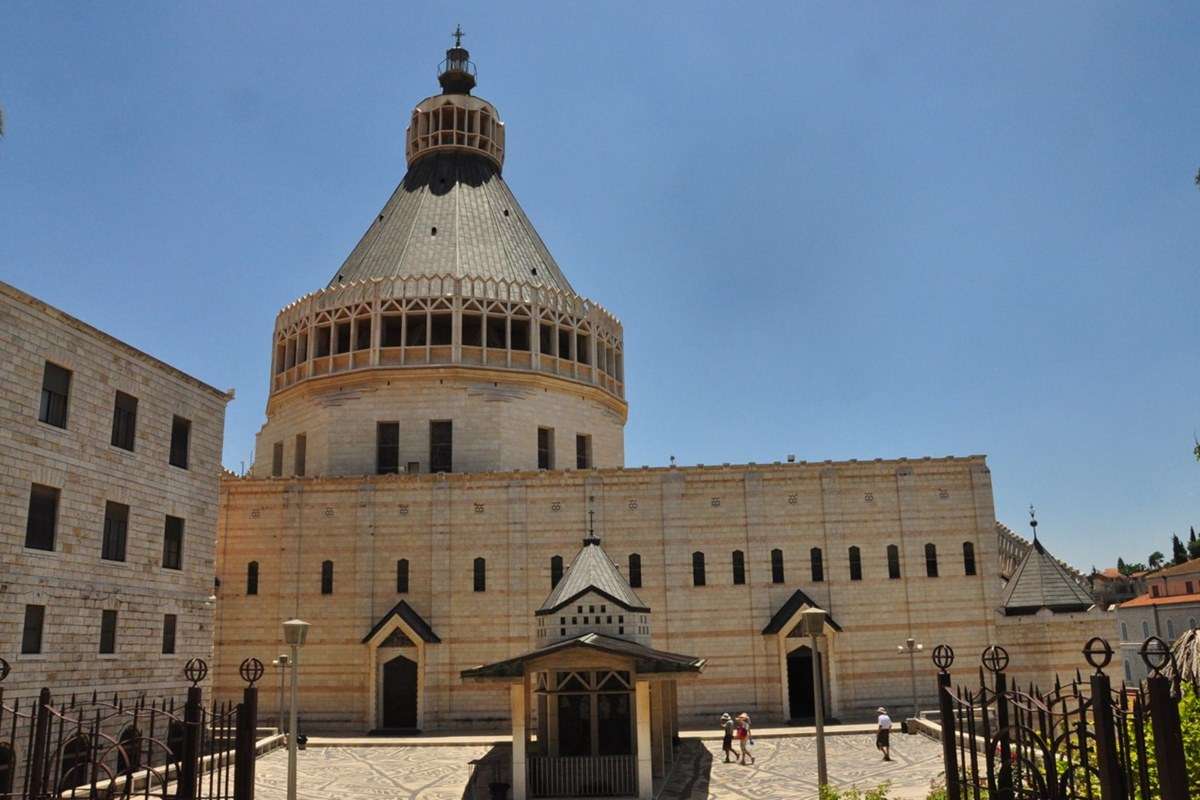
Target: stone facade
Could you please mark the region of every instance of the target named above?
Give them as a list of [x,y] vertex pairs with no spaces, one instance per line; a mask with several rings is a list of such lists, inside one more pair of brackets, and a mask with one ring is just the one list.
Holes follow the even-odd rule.
[[[689,724],[710,721],[723,710],[744,709],[774,722],[789,718],[787,654],[805,643],[789,635],[793,622],[774,635],[762,631],[798,589],[829,612],[840,629],[829,633],[832,713],[856,719],[880,704],[908,706],[914,674],[894,649],[910,635],[929,646],[946,641],[963,653],[976,654],[997,638],[997,553],[990,478],[983,456],[962,458],[811,464],[538,472],[467,475],[337,477],[277,480],[229,477],[222,482],[217,691],[231,694],[237,687],[236,665],[247,655],[266,656],[281,648],[280,620],[297,615],[314,624],[302,655],[306,720],[315,729],[365,730],[379,726],[378,662],[390,657],[362,639],[402,598],[423,617],[441,641],[431,644],[406,631],[422,677],[418,688],[421,726],[430,729],[500,727],[508,722],[504,698],[458,681],[460,670],[516,655],[539,646],[531,614],[549,590],[553,556],[571,557],[594,511],[594,530],[619,565],[635,552],[642,562],[639,595],[654,611],[651,647],[705,656],[709,664],[693,686],[680,688],[680,717]],[[929,704],[934,693],[930,667],[922,659],[917,668],[917,693]],[[898,545],[901,577],[888,579],[887,545]],[[473,564],[478,557],[486,561],[485,591],[475,591]],[[408,560],[408,592],[397,593],[396,562]],[[849,553],[851,546],[860,547],[862,580],[851,579]],[[732,552],[744,553],[745,584],[734,584]],[[937,546],[938,577],[927,576],[926,544]],[[333,562],[332,593],[321,594],[322,564]],[[963,543],[974,546],[976,575],[965,575]],[[258,562],[257,595],[247,595],[247,567]],[[695,586],[694,553],[704,553],[704,586]],[[814,580],[811,550],[822,550],[822,580]],[[771,555],[782,550],[783,579],[776,583]]]
[[[187,685],[181,670],[190,656],[209,658],[212,650],[212,606],[218,491],[225,407],[232,395],[215,389],[6,284],[0,282],[0,340],[5,357],[0,364],[0,552],[0,655],[9,661],[13,671],[4,684],[6,698],[32,693],[47,685],[57,691],[144,692],[154,696],[179,693]],[[28,547],[28,522],[34,485],[58,492],[50,549]],[[43,382],[47,361],[69,371],[64,427],[43,421]],[[112,503],[129,509],[121,560],[103,558],[107,517]],[[122,447],[114,444],[115,406],[119,392],[136,399],[136,419]],[[181,569],[164,568],[164,540],[168,516],[183,520]],[[39,653],[23,653],[26,606],[45,607]],[[176,417],[190,421],[185,469],[169,463]],[[116,611],[114,653],[100,653],[103,612]],[[163,654],[166,614],[175,616],[174,653]],[[118,531],[110,528],[109,555],[116,556]]]

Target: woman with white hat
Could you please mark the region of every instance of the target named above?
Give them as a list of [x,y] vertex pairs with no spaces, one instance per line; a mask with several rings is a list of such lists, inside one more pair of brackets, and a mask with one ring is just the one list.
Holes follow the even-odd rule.
[[739,741],[740,753],[739,763],[746,764],[746,759],[749,759],[749,763],[753,764],[755,760],[749,749],[753,746],[753,741],[751,735],[751,724],[749,715],[743,711],[737,718],[736,733]]
[[876,746],[883,754],[883,761],[890,761],[890,733],[893,723],[885,708],[881,706],[877,710],[878,717],[877,724],[877,729]]

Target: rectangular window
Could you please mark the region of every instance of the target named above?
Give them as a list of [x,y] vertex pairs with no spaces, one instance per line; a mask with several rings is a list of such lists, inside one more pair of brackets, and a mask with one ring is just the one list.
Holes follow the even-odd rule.
[[177,570],[182,569],[182,558],[184,527],[184,519],[167,515],[164,532],[163,558],[162,567]]
[[452,335],[453,327],[452,315],[448,313],[432,313],[430,316],[430,341],[432,345],[439,346],[443,346],[452,344]]
[[590,351],[589,346],[590,338],[587,334],[577,333],[576,338],[576,360],[582,364],[590,364]]
[[427,316],[426,312],[410,312],[405,316],[406,338],[406,347],[426,346],[427,341],[426,333],[427,331]]
[[523,318],[515,317],[510,320],[510,337],[511,349],[518,351],[530,351],[530,320]]
[[306,471],[306,434],[297,434],[295,438],[294,467],[294,474],[298,476],[304,476]]
[[69,391],[71,376],[71,371],[47,361],[44,368],[43,381],[39,413],[39,421],[62,428],[66,429]]
[[537,435],[538,463],[538,468],[549,470],[554,468],[553,449],[553,437],[554,433],[553,429],[545,428],[538,428]]
[[165,614],[163,620],[162,645],[162,654],[175,654],[177,615],[173,614]]
[[104,654],[113,654],[116,650],[116,641],[117,611],[107,609],[102,611],[99,653]]
[[403,318],[402,315],[386,315],[381,318],[381,347],[400,347],[402,343]]
[[126,547],[129,512],[129,506],[108,500],[106,504],[102,543],[102,559],[122,562],[126,560]]
[[315,357],[324,357],[330,354],[332,338],[332,330],[330,326],[323,326],[316,329],[316,337],[314,343]]
[[277,442],[273,444],[272,457],[272,466],[271,473],[273,477],[281,477],[283,466],[283,442]]
[[1192,581],[1185,581],[1186,594],[1190,594],[1194,593],[1194,585]]
[[430,422],[430,472],[434,473],[443,472],[452,472],[452,422],[447,420]]
[[507,346],[507,320],[503,316],[497,317],[487,317],[486,328],[486,347],[494,349],[505,349]]
[[184,469],[188,469],[189,457],[190,433],[191,422],[184,418],[174,415],[172,425],[169,464]]
[[26,536],[25,548],[53,551],[55,543],[57,514],[60,491],[56,488],[32,484],[31,487]]
[[407,559],[399,559],[396,564],[396,593],[408,593],[409,589],[409,563]]
[[340,322],[335,325],[335,342],[337,354],[343,354],[349,352],[351,340],[351,323],[348,321]]
[[42,651],[45,605],[25,605],[21,650],[21,654],[40,654]]
[[399,472],[399,422],[377,422],[377,474],[390,474]]
[[486,591],[486,560],[480,557],[473,560],[473,590],[476,592],[482,592]]
[[810,551],[810,557],[811,579],[814,582],[823,582],[823,555],[820,548],[812,548]]
[[478,347],[482,346],[482,319],[480,315],[464,313],[462,316],[461,327],[461,344],[465,346],[471,346]]
[[420,470],[420,466],[419,462],[415,461],[411,461],[406,463],[406,474],[419,474]]
[[745,574],[744,553],[738,549],[732,552],[732,579],[734,585],[744,585],[746,581]]
[[577,469],[589,469],[592,465],[592,441],[590,435],[583,435],[581,434],[576,436],[576,453]]
[[119,391],[115,395],[111,445],[130,451],[134,451],[137,406],[138,402],[137,398]]
[[570,359],[571,355],[571,345],[572,337],[570,329],[560,328],[558,331],[558,342],[557,357],[564,359]]
[[371,345],[371,321],[369,317],[363,317],[355,320],[355,350],[362,350],[369,349]]

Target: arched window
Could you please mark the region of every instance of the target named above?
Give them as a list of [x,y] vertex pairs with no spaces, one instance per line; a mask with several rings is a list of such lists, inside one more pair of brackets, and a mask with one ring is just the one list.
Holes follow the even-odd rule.
[[16,755],[12,745],[5,743],[0,743],[0,795],[6,796],[12,792],[14,782],[16,759]]
[[396,563],[396,592],[403,594],[409,592],[409,563],[407,559],[399,559]]
[[473,563],[473,587],[475,592],[482,592],[486,591],[486,563],[485,559],[481,557],[476,557]]
[[850,578],[853,582],[862,580],[862,561],[860,548],[856,546],[851,546],[848,551],[849,561]]
[[926,569],[928,577],[938,577],[938,565],[936,547],[933,543],[927,543],[924,548],[925,552]]
[[1124,662],[1124,669],[1125,679],[1128,683],[1132,681],[1132,673],[1130,661],[1127,658]]
[[743,551],[739,550],[732,551],[732,574],[733,584],[738,585],[745,584],[745,561]]
[[771,561],[772,583],[777,584],[785,583],[783,551],[777,548],[771,551]]
[[321,574],[321,594],[328,595],[333,593],[333,562],[329,560],[322,561]]
[[1174,624],[1172,619],[1168,619],[1166,624],[1167,630],[1167,634],[1168,642],[1174,640],[1175,636]]
[[[121,732],[118,740],[117,763],[117,774],[125,774],[141,768],[141,735],[137,728],[131,724],[126,726]],[[0,780],[0,794],[3,794],[2,780]]]
[[705,563],[705,558],[703,552],[697,551],[692,554],[693,586],[703,586],[706,584]]
[[634,553],[629,555],[628,560],[628,580],[631,588],[640,588],[642,585],[642,568],[640,554]]
[[966,576],[973,576],[977,574],[976,567],[974,546],[972,542],[964,542],[962,546],[964,563],[964,571]]
[[811,576],[813,582],[822,582],[824,578],[823,573],[823,557],[821,548],[814,547],[810,550]]
[[899,550],[897,545],[892,544],[887,546],[886,551],[889,579],[899,579],[901,576]]
[[555,588],[562,579],[563,575],[563,557],[556,555],[551,558],[550,571],[551,569],[551,589]]
[[246,595],[258,595],[259,565],[257,561],[252,561],[247,564],[246,583]]
[[89,767],[90,741],[86,735],[79,733],[67,740],[62,746],[59,787],[59,793],[87,784],[89,780]]
[[1121,641],[1128,641],[1128,632],[1127,625],[1124,621],[1120,624],[1121,636]]
[[1148,639],[1150,636],[1150,631],[1148,621],[1142,621],[1142,633],[1143,639]]

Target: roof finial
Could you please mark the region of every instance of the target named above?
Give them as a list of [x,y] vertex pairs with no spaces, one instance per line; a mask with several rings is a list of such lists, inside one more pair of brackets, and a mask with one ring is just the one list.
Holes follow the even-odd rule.
[[1034,542],[1037,542],[1037,529],[1038,523],[1034,506],[1032,504],[1029,506],[1030,522],[1029,524],[1032,529]]
[[446,51],[446,57],[439,67],[439,81],[445,94],[470,94],[471,89],[475,86],[475,69],[469,58],[469,52],[462,47],[461,40],[464,35],[461,25],[457,25],[455,31],[451,34],[455,40],[454,46]]
[[461,47],[461,38],[465,35],[461,29],[461,24],[456,25],[456,31],[452,34],[455,38],[455,48]]
[[[588,534],[583,541],[584,546],[591,545],[600,545],[600,539],[595,535],[594,528],[594,509],[589,507],[588,513],[589,520],[588,523]],[[594,496],[589,494],[589,506],[594,502]]]

